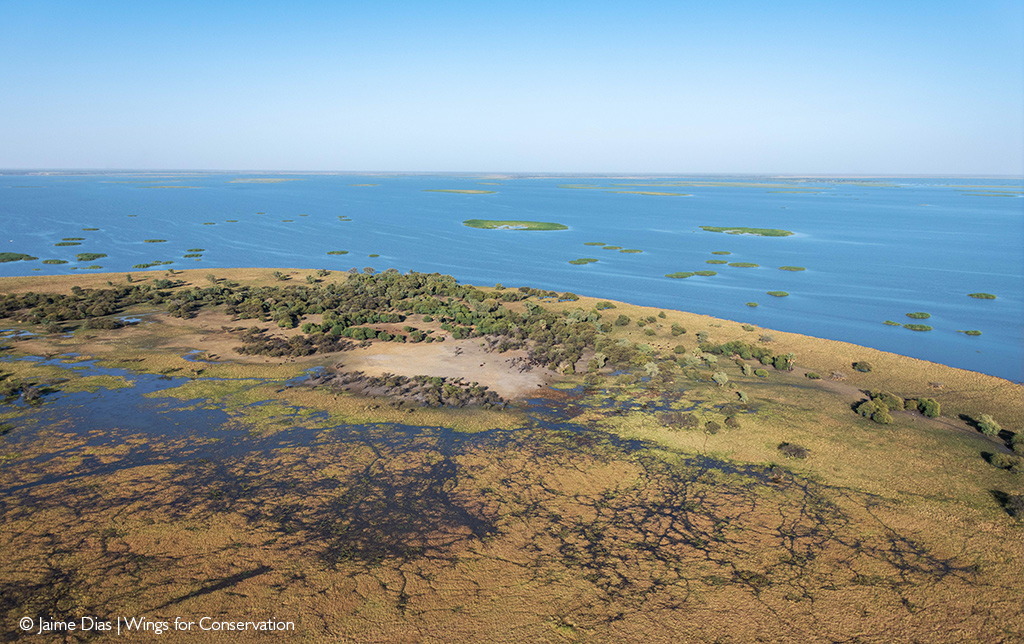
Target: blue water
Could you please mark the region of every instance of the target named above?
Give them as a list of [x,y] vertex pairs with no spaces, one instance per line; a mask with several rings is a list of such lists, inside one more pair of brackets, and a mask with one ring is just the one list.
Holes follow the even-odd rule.
[[[255,266],[343,269],[367,267],[449,273],[466,283],[525,285],[712,315],[777,329],[846,341],[1020,381],[1024,378],[1024,183],[1018,179],[888,179],[868,185],[839,181],[785,181],[759,177],[562,178],[558,177],[489,179],[476,176],[304,175],[285,183],[231,183],[232,179],[254,175],[196,174],[0,175],[0,250],[69,261],[61,265],[44,265],[40,261],[0,263],[0,276],[87,272],[138,272],[132,265],[160,260],[175,263],[148,270]],[[554,221],[570,226],[565,232],[532,232],[470,229],[460,222],[469,218]],[[784,239],[702,232],[701,225],[782,228],[797,233]],[[931,312],[929,333],[884,326],[884,320],[912,323],[906,312]],[[566,184],[690,194],[686,197],[650,196],[558,187]],[[757,182],[784,186],[644,186],[687,180]],[[715,269],[717,276],[670,280],[665,273]],[[583,244],[595,241],[645,251],[640,254],[625,254]],[[708,259],[758,263],[759,269],[706,265]],[[426,189],[494,190],[497,194],[473,195],[430,192]],[[76,262],[75,253],[107,253],[101,260]],[[55,247],[65,237],[85,237],[81,246]],[[199,261],[181,257],[191,248],[205,248]],[[967,298],[971,292],[995,293],[996,301]],[[567,261],[584,256],[600,262],[576,267]],[[803,272],[779,271],[784,264],[807,267]],[[975,338],[957,332],[968,328],[983,331]],[[788,298],[766,296],[770,290],[788,291]],[[732,251],[727,257],[709,254],[715,249]],[[806,195],[775,191],[805,188]],[[330,250],[349,250],[347,255],[326,255]],[[971,194],[999,191],[1008,196]]]

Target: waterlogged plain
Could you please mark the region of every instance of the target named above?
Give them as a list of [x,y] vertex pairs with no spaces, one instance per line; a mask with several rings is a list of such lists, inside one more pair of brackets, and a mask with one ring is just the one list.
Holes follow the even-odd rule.
[[[136,276],[102,275],[3,281],[5,325],[24,332],[3,337],[4,402],[0,443],[0,560],[3,620],[46,613],[58,620],[86,615],[215,616],[293,621],[298,641],[398,641],[415,632],[450,641],[777,641],[781,642],[1012,641],[1024,637],[1018,616],[1024,550],[1012,512],[1024,486],[1012,467],[1014,435],[991,427],[1018,428],[1024,415],[1022,388],[1007,381],[870,349],[687,313],[536,289],[468,287],[438,276],[251,269]],[[77,297],[115,309],[63,320],[53,329],[33,316],[71,304]],[[446,380],[434,391],[466,404],[434,406],[409,394],[415,372]],[[893,408],[887,425],[855,413],[873,390]],[[471,384],[511,388],[500,405],[478,403]],[[936,416],[902,409],[904,399],[931,400]],[[88,322],[126,319],[117,329]],[[268,303],[288,303],[295,319]],[[41,305],[29,292],[55,294]],[[330,303],[330,316],[307,303]],[[339,327],[335,345],[322,339]]]

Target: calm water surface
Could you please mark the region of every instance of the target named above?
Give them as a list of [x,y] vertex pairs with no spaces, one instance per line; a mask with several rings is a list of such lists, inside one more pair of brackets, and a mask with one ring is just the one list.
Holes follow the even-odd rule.
[[[134,265],[157,261],[174,262],[147,270],[236,267],[375,268],[449,273],[466,283],[525,285],[706,314],[804,334],[842,340],[1021,381],[1024,377],[1024,188],[1021,179],[887,179],[883,181],[783,180],[755,177],[563,178],[484,178],[477,176],[422,176],[167,174],[50,175],[0,175],[0,251],[28,253],[39,260],[0,263],[0,276],[140,271]],[[535,232],[471,229],[460,223],[469,218],[553,221],[568,225],[567,231]],[[739,226],[786,229],[796,233],[788,237],[759,237],[705,232],[699,226]],[[929,312],[930,333],[883,325],[886,320],[910,324],[906,312]],[[667,272],[715,270],[716,276],[668,279]],[[710,259],[757,263],[757,269],[705,264]],[[644,251],[628,255],[583,243],[598,242]],[[256,176],[302,179],[277,183],[235,182]],[[487,190],[495,194],[428,193],[432,189]],[[76,262],[75,253],[106,253],[103,259]],[[688,196],[621,194],[629,190],[680,193]],[[973,291],[997,294],[996,301],[967,298]],[[567,262],[584,256],[599,262],[580,266]],[[53,246],[76,236],[81,246]],[[783,265],[807,267],[801,272],[780,271]],[[765,294],[775,290],[791,293],[782,299]],[[66,260],[68,264],[44,265],[46,259]],[[201,258],[182,257],[200,247]],[[980,329],[976,338],[958,331]]]

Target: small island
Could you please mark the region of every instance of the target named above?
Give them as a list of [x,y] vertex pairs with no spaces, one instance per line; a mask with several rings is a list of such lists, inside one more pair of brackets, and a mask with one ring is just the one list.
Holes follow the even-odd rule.
[[496,191],[479,190],[461,189],[425,189],[424,192],[438,192],[445,193],[468,194],[473,195],[496,194]]
[[516,230],[529,231],[543,231],[566,230],[569,228],[562,224],[551,222],[526,221],[518,220],[491,220],[472,219],[463,221],[463,225],[473,228],[486,229]]
[[755,228],[745,227],[726,227],[700,226],[701,229],[710,232],[724,233],[736,235],[747,235],[771,237],[781,237],[793,235],[794,232],[780,229]]

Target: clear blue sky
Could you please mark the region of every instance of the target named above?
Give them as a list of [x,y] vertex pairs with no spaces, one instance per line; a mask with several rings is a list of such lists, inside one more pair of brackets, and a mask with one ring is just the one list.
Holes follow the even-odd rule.
[[1024,3],[1013,1],[767,2],[528,1],[504,2],[389,1],[351,2],[0,0],[0,168],[86,168],[705,173],[709,172],[941,174],[1024,174]]

